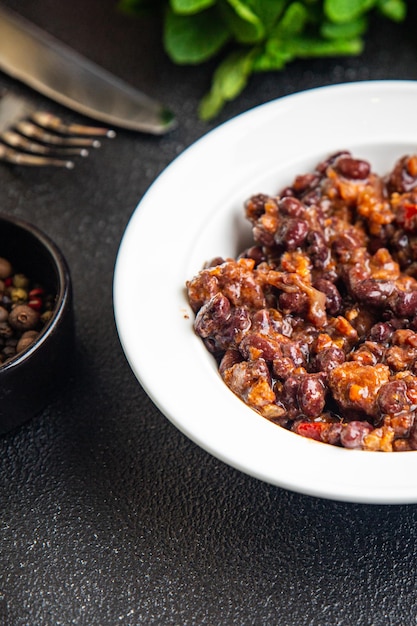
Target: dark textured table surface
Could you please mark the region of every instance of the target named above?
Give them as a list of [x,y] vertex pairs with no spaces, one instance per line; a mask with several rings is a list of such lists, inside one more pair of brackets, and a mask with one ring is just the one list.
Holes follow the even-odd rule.
[[[379,506],[326,501],[272,487],[227,466],[192,444],[155,408],[133,376],[120,347],[113,319],[112,298],[113,268],[120,240],[135,206],[158,174],[181,152],[211,128],[245,110],[285,94],[331,83],[371,79],[417,79],[417,47],[413,28],[375,21],[364,54],[359,58],[297,62],[280,74],[256,76],[240,99],[230,104],[215,122],[207,126],[196,117],[197,102],[208,87],[212,68],[174,68],[161,50],[158,22],[127,19],[115,11],[116,0],[36,0],[7,0],[7,4],[98,63],[171,106],[180,123],[176,131],[159,138],[122,131],[73,171],[37,170],[0,166],[0,210],[28,219],[49,234],[65,253],[73,278],[77,332],[75,373],[42,413],[16,431],[0,438],[0,624],[13,626],[68,625],[108,626],[137,624],[214,625],[222,624],[406,626],[417,623],[417,506]],[[0,87],[12,87],[25,94],[30,91],[1,74]],[[63,114],[57,104],[51,110]]]

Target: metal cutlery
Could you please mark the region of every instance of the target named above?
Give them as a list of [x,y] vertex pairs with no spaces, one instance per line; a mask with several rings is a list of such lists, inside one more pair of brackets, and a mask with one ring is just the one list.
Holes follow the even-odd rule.
[[0,6],[0,70],[23,82],[40,93],[73,110],[112,127],[117,127],[159,135],[167,132],[175,126],[174,116],[166,107],[85,58],[44,31],[10,10]]
[[114,138],[115,132],[111,129],[64,122],[62,119],[46,111],[39,110],[26,99],[7,91],[0,99],[0,160],[11,164],[33,166],[52,166],[73,169],[75,157],[87,157],[90,149],[101,147],[100,138]]

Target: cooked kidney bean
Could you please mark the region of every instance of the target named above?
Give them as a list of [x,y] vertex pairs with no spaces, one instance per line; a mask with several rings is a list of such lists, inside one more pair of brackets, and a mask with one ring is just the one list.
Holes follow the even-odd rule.
[[373,430],[373,425],[366,421],[354,420],[345,425],[345,426],[340,433],[340,440],[343,447],[353,449],[358,449],[362,448],[365,437]]
[[345,353],[342,349],[335,346],[332,346],[319,352],[316,357],[315,362],[315,368],[319,371],[327,373],[336,367],[344,362],[346,357]]
[[307,245],[306,251],[310,259],[316,266],[323,267],[324,262],[330,258],[330,253],[328,245],[326,242],[324,234],[320,231],[310,230],[308,234],[306,239]]
[[253,223],[257,221],[265,212],[265,203],[269,200],[269,196],[262,194],[258,194],[253,196],[246,202],[245,207],[246,217]]
[[292,293],[284,292],[279,296],[278,301],[280,309],[285,313],[294,313],[298,314],[305,313],[308,307],[308,297],[306,293],[300,292],[294,292]]
[[[259,193],[250,197],[243,208],[254,233],[252,245],[241,252],[236,260],[216,257],[187,283],[188,298],[195,315],[194,329],[218,362],[220,374],[227,386],[249,406],[266,418],[298,435],[336,446],[375,451],[417,451],[417,155],[407,155],[398,160],[386,177],[375,174],[368,162],[342,150],[320,162],[314,171],[301,174],[275,195]],[[8,328],[0,318],[0,342],[8,342]]]
[[370,165],[368,162],[350,157],[351,156],[341,156],[337,161],[337,171],[343,176],[350,179],[355,180],[359,179],[360,180],[365,179],[369,176],[370,172]]
[[325,387],[320,377],[316,374],[313,374],[302,376],[299,384],[297,397],[298,399],[298,404],[302,413],[311,417],[318,417],[323,411],[325,404]]
[[394,415],[408,408],[409,402],[406,394],[407,388],[406,383],[401,380],[394,380],[387,383],[380,388],[378,394],[378,402],[380,411],[385,414]]
[[335,285],[330,281],[324,278],[320,278],[314,283],[314,287],[326,295],[326,309],[330,315],[336,315],[340,312],[342,304],[342,298],[339,291]]
[[278,203],[279,210],[282,215],[287,215],[294,218],[303,218],[306,212],[306,207],[301,201],[294,197],[288,196],[290,197],[283,197]]
[[402,193],[407,192],[413,189],[417,186],[417,157],[413,155],[414,156],[406,156],[398,161],[388,179],[388,189],[392,192],[397,192]]
[[291,218],[284,221],[282,226],[275,238],[276,243],[280,244],[282,243],[287,250],[293,250],[301,246],[304,242],[307,236],[309,229],[308,223],[304,220],[299,218]]
[[389,341],[393,334],[394,330],[392,326],[388,323],[384,322],[378,322],[373,325],[369,332],[369,339],[374,340],[378,344],[384,344]]
[[384,305],[388,297],[395,293],[395,283],[392,281],[383,281],[372,278],[368,278],[358,282],[352,286],[351,290],[352,294],[358,301],[370,306],[380,307]]
[[417,290],[405,292],[401,291],[396,293],[395,299],[392,303],[392,309],[396,316],[401,317],[413,318],[417,312]]
[[217,334],[224,325],[230,316],[230,303],[228,299],[220,293],[218,293],[201,307],[196,317],[195,324],[195,331],[200,337],[205,338]]

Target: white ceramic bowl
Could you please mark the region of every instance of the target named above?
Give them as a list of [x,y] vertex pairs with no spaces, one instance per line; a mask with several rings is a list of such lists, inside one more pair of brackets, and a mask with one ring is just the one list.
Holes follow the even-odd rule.
[[243,216],[243,202],[255,192],[275,193],[297,174],[307,172],[326,156],[340,149],[350,149],[356,157],[370,160],[374,170],[381,174],[387,173],[401,155],[417,152],[417,129],[413,122],[417,100],[417,81],[372,81],[320,88],[286,97],[253,109],[210,132],[179,156],[157,179],[140,202],[129,223],[121,244],[115,269],[114,298],[116,323],[123,349],[135,375],[160,410],[185,434],[210,453],[232,466],[264,481],[306,494],[340,500],[371,503],[417,503],[417,452],[383,453],[347,450],[303,438],[270,423],[242,403],[222,382],[213,359],[193,332],[193,314],[186,300],[185,282],[198,272],[205,261],[216,256],[235,256],[249,240],[250,229]]

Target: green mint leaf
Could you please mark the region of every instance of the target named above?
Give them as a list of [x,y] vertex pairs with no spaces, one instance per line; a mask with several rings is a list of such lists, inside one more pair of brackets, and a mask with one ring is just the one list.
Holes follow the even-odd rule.
[[243,90],[247,84],[248,78],[252,72],[255,49],[248,51],[239,51],[232,53],[222,61],[214,73],[211,90],[200,102],[199,111],[199,117],[203,120],[208,121],[217,115],[226,102],[236,98]]
[[278,19],[282,14],[289,0],[247,0],[248,5],[259,18],[263,24],[267,32],[274,26]]
[[363,50],[363,41],[359,38],[332,40],[324,40],[319,38],[305,37],[301,36],[286,41],[287,50],[293,54],[294,58],[304,58],[323,57],[347,55],[355,55],[360,54]]
[[377,8],[384,16],[394,21],[399,22],[403,21],[406,17],[407,13],[407,3],[403,0],[378,0]]
[[350,22],[356,19],[374,7],[377,1],[378,0],[324,0],[324,11],[329,20],[336,23]]
[[217,0],[171,0],[171,7],[174,13],[185,15],[197,13],[215,4]]
[[280,37],[287,38],[302,33],[309,19],[309,12],[302,2],[295,1],[290,4],[272,32],[273,37]]
[[342,23],[324,22],[320,29],[320,34],[327,39],[347,39],[359,37],[365,33],[368,25],[368,20],[363,16],[350,22]]
[[225,101],[220,92],[212,87],[212,90],[205,95],[201,100],[199,104],[198,111],[198,115],[201,120],[205,121],[209,121],[214,118],[218,115],[225,104]]
[[358,55],[363,49],[363,43],[360,38],[355,37],[347,39],[328,40],[301,35],[296,37],[283,39],[275,38],[267,41],[262,52],[259,52],[254,60],[253,67],[253,72],[282,70],[287,63],[298,58],[307,58],[352,55]]
[[243,0],[221,0],[218,5],[221,13],[222,19],[229,29],[238,43],[249,44],[255,43],[262,40],[265,35],[265,27],[260,19],[249,7]]
[[176,15],[168,8],[164,24],[164,47],[170,58],[177,64],[196,64],[204,62],[217,54],[230,38],[230,34],[223,22],[219,18],[215,8],[210,8],[203,12],[193,15]]
[[288,62],[292,61],[294,58],[293,54],[286,48],[285,41],[277,39],[269,39],[266,43],[263,51],[257,55],[254,61],[253,70],[256,72],[282,70]]

